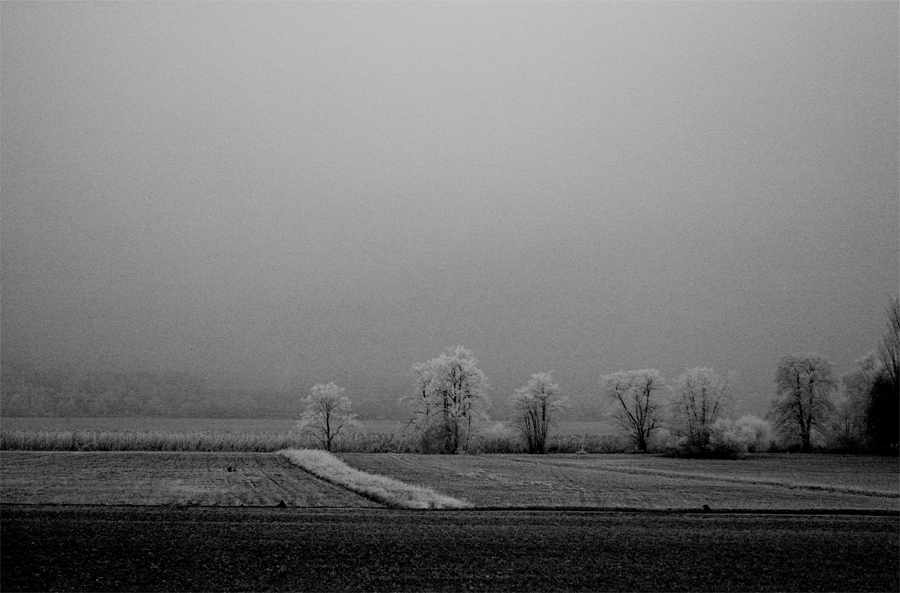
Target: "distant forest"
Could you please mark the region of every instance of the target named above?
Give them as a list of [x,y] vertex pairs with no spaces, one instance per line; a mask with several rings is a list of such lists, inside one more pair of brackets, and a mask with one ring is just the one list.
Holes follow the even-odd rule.
[[[52,370],[42,370],[31,364],[5,361],[0,368],[0,414],[7,416],[76,416],[248,418],[298,418],[305,405],[303,398],[306,394],[298,390],[290,391],[209,388],[200,378],[187,373],[127,372]],[[376,418],[394,410],[383,402],[372,402],[371,406],[357,405],[354,410],[363,418]]]

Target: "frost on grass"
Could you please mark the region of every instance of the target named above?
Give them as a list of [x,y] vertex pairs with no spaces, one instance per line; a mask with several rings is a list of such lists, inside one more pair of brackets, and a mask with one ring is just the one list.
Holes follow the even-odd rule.
[[412,485],[383,476],[368,474],[350,467],[326,451],[305,449],[287,449],[277,452],[294,464],[320,478],[366,497],[394,508],[416,509],[459,509],[472,507],[470,503],[440,494],[428,488]]

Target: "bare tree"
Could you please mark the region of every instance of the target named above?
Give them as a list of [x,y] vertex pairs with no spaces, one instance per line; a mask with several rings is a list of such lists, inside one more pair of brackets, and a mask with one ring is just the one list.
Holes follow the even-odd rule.
[[884,369],[876,350],[872,350],[863,357],[855,361],[853,368],[841,376],[843,391],[842,397],[836,406],[836,412],[833,418],[833,426],[841,447],[850,449],[859,448],[869,444],[868,439],[867,414],[870,407],[871,396],[876,384],[884,374]]
[[666,388],[660,372],[651,368],[643,370],[623,371],[601,377],[601,396],[612,401],[616,409],[614,415],[620,426],[629,434],[639,452],[647,452],[649,439],[653,431],[660,426],[662,408],[659,392]]
[[471,352],[460,345],[456,348],[424,363],[414,365],[411,370],[416,382],[416,395],[408,399],[412,404],[414,415],[412,423],[420,433],[429,450],[435,448],[441,452],[450,453],[465,452],[473,429],[473,422],[478,406],[485,403],[489,386],[486,376],[477,366],[477,361]]
[[879,349],[879,357],[884,369],[872,387],[866,413],[866,423],[870,444],[874,450],[896,453],[900,442],[900,379],[900,297],[893,297],[888,308],[888,327]]
[[548,433],[554,415],[566,406],[567,398],[560,396],[560,388],[552,379],[551,373],[541,372],[533,375],[524,386],[515,391],[512,397],[512,402],[515,413],[515,423],[525,437],[529,453],[545,453]]
[[353,426],[360,426],[356,419],[356,415],[351,413],[352,404],[349,398],[343,395],[346,389],[339,387],[332,382],[326,385],[317,384],[312,388],[311,392],[305,399],[307,406],[296,426],[299,430],[316,438],[327,451],[331,450],[334,441],[344,429]]
[[879,355],[888,379],[893,388],[893,392],[898,392],[898,386],[900,386],[900,296],[893,298],[890,302],[887,310],[888,316],[888,329],[882,339],[882,343],[879,349]]
[[826,425],[835,409],[830,397],[837,384],[833,376],[831,363],[826,359],[816,354],[809,354],[801,356],[786,356],[780,360],[776,373],[776,381],[778,394],[772,404],[770,415],[773,422],[785,435],[800,439],[801,451],[806,452],[813,450],[811,436],[816,427]]
[[687,439],[686,447],[691,451],[699,453],[709,448],[710,441],[710,427],[722,417],[730,406],[730,399],[728,395],[728,381],[709,368],[697,367],[686,371],[675,379],[673,390],[673,426],[676,432]]

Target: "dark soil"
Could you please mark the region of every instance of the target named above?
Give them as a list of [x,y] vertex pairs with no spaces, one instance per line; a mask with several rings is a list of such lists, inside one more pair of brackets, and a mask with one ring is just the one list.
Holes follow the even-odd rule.
[[900,531],[897,516],[748,515],[583,512],[571,511],[412,511],[345,509],[325,510],[257,508],[123,507],[61,507],[4,505],[0,512],[0,587],[4,591],[233,591],[448,590],[545,591],[549,590],[758,591],[897,591],[900,587]]

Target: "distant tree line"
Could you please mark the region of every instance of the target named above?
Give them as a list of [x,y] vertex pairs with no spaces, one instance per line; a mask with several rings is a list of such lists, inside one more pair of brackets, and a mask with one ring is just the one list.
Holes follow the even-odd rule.
[[[659,448],[673,455],[734,457],[749,452],[770,450],[773,444],[777,449],[810,452],[817,448],[834,451],[888,453],[897,454],[900,429],[900,303],[895,296],[888,308],[888,326],[878,348],[859,360],[854,368],[838,381],[828,360],[816,354],[783,356],[775,371],[776,394],[766,419],[748,415],[734,419],[729,379],[704,366],[686,370],[668,386],[658,370],[648,369],[617,372],[601,377],[599,394],[610,414],[640,453]],[[416,387],[414,394],[406,399],[412,410],[411,427],[420,435],[422,452],[464,453],[473,434],[486,419],[488,381],[471,352],[460,346],[412,369]],[[511,395],[511,423],[520,430],[529,453],[544,453],[549,429],[568,404],[549,373],[538,373]]]
[[0,372],[0,414],[7,416],[82,416],[121,417],[133,416],[154,417],[202,417],[213,418],[236,417],[296,417],[298,406],[295,393],[289,395],[273,392],[208,388],[198,377],[185,373],[123,372],[60,370],[46,371],[29,362],[4,360]]

